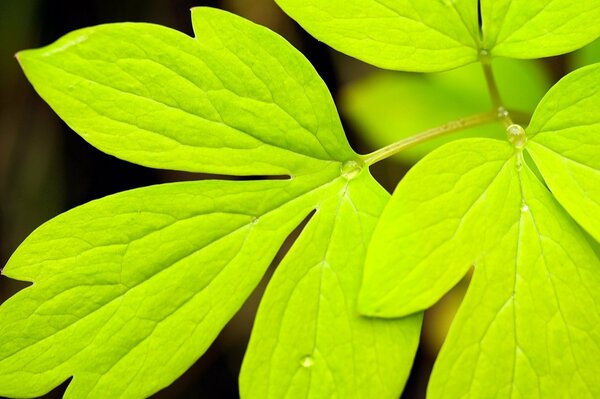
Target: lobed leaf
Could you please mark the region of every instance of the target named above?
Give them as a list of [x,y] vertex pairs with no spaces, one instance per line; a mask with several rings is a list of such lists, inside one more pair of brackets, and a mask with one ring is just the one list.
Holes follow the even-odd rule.
[[384,211],[375,231],[368,250],[359,306],[360,313],[388,317],[402,316],[426,309],[432,305],[464,276],[469,268],[486,252],[492,249],[511,227],[511,214],[519,211],[510,207],[508,199],[519,196],[518,184],[514,181],[515,173],[509,160],[514,152],[508,143],[489,139],[465,139],[446,144],[428,155],[414,167],[408,173],[398,186]]
[[522,202],[513,200],[510,206],[522,209],[519,215],[513,215],[511,230],[475,266],[474,277],[433,370],[428,389],[428,398],[480,397],[533,398],[565,397],[592,398],[600,396],[600,366],[596,360],[600,357],[600,261],[585,239],[580,229],[556,202],[529,169],[525,165],[520,179],[525,207]]
[[362,313],[386,317],[403,316],[430,306],[455,284],[470,266],[474,266],[474,277],[434,367],[428,390],[429,398],[484,397],[525,397],[529,398],[570,397],[594,398],[600,393],[600,384],[597,379],[600,367],[595,360],[600,354],[600,259],[577,224],[567,215],[524,162],[521,152],[513,150],[504,142],[473,138],[444,145],[418,163],[399,185],[383,213],[368,250],[366,267],[359,305]]
[[425,0],[418,1],[396,0],[343,1],[339,0],[276,0],[282,9],[305,28],[309,33],[337,50],[366,62],[382,68],[407,71],[431,72],[448,70],[477,61],[484,50],[494,56],[517,58],[539,58],[562,54],[578,49],[600,37],[600,0],[573,1],[567,0]]
[[[290,392],[303,392],[306,398],[322,398],[325,392],[310,384],[335,376],[334,383],[326,386],[327,395],[340,396],[376,375],[384,377],[377,385],[382,398],[398,398],[414,355],[421,317],[387,323],[364,319],[352,310],[362,271],[362,255],[376,218],[387,198],[348,145],[329,93],[308,62],[282,38],[245,20],[217,10],[202,8],[192,10],[196,40],[163,27],[145,24],[113,24],[76,31],[47,48],[20,53],[19,58],[34,87],[77,132],[98,148],[127,160],[150,166],[217,173],[250,174],[290,174],[287,180],[247,181],[210,181],[163,185],[125,192],[76,208],[38,228],[18,249],[2,272],[10,277],[34,283],[0,306],[0,395],[29,397],[43,394],[73,376],[64,397],[139,398],[153,394],[183,373],[205,350],[258,283],[285,238],[312,211],[319,210],[295,246],[313,257],[289,256],[277,276],[308,269],[325,275],[331,265],[343,280],[313,287],[300,303],[294,300],[277,307],[282,313],[295,312],[293,322],[300,326],[313,324],[314,299],[330,297],[332,302],[322,306],[324,312],[341,309],[346,311],[338,326],[357,336],[355,342],[340,344],[339,331],[319,325],[306,334],[314,340],[315,366],[307,377],[291,381]],[[288,319],[260,317],[253,343],[269,337],[270,332],[289,328]],[[273,366],[296,373],[300,359],[278,356],[279,347],[262,347],[260,355],[273,360]],[[257,387],[280,386],[292,376],[278,371],[274,379],[253,367],[252,381]],[[290,294],[288,281],[276,277],[269,285],[263,309],[272,307],[272,298]],[[245,398],[263,398],[262,389],[242,391]],[[315,249],[310,236],[332,234]],[[390,345],[373,354],[372,344]],[[340,355],[350,355],[355,362],[340,362]],[[331,262],[312,264],[315,255]],[[371,204],[366,194],[373,192],[378,200]],[[305,340],[299,348],[309,349]]]
[[[162,185],[125,192],[81,206],[54,219],[36,230],[17,250],[3,271],[7,277],[34,282],[32,286],[15,295],[0,307],[0,394],[7,396],[29,397],[42,395],[69,377],[74,376],[64,397],[145,397],[166,386],[187,369],[205,351],[224,325],[236,312],[259,282],[282,242],[310,210],[310,197],[319,195],[313,183],[275,180],[251,182],[206,181]],[[304,192],[307,196],[297,200]]]
[[436,0],[422,0],[417,2],[408,0],[276,0],[279,6],[311,34],[337,50],[371,64],[388,69],[430,72],[450,69],[476,61],[478,57],[476,42],[478,37],[477,16],[477,0],[440,1]]
[[556,84],[539,105],[534,114],[528,133],[531,137],[527,148],[555,197],[581,226],[585,228],[596,240],[600,242],[600,157],[600,112],[600,64],[595,64],[573,72]]
[[345,137],[329,92],[308,61],[288,43],[276,34],[233,15],[208,8],[193,8],[192,16],[196,39],[162,26],[140,23],[125,23],[102,25],[72,32],[48,47],[19,53],[18,58],[27,76],[36,90],[69,126],[95,147],[125,160],[152,167],[211,173],[243,175],[292,175],[320,168],[331,160],[346,161],[355,157]]
[[573,1],[569,0],[481,0],[483,48],[490,50],[494,56],[517,58],[542,58],[567,53],[583,47],[600,36],[600,26],[597,22],[600,18],[600,0]]
[[409,367],[417,347],[421,321],[421,315],[395,320],[386,320],[356,317],[356,302],[367,244],[379,215],[389,196],[370,176],[366,170],[362,175],[344,185],[337,196],[322,201],[300,237],[276,271],[261,303],[241,372],[240,380],[242,397],[254,398],[334,398],[396,398],[408,377]]

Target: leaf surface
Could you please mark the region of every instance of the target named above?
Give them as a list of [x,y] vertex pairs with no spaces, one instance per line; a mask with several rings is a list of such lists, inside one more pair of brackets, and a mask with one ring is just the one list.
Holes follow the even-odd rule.
[[345,138],[330,93],[308,61],[288,43],[276,34],[235,16],[207,8],[195,8],[192,16],[196,39],[162,26],[140,23],[125,23],[101,25],[72,32],[48,47],[19,53],[18,58],[27,76],[36,90],[68,125],[96,148],[125,160],[152,167],[210,173],[244,175],[291,175],[313,170],[332,160],[345,161],[355,157]]
[[483,37],[483,48],[490,50],[494,56],[517,58],[542,58],[567,53],[582,47],[591,42],[600,36],[600,0],[573,1],[569,0],[481,0],[482,25]]
[[531,138],[527,148],[551,190],[557,199],[581,226],[585,228],[596,240],[600,241],[600,115],[600,64],[595,64],[576,71],[561,80],[545,97],[536,110],[528,133]]
[[510,398],[597,397],[600,391],[597,377],[600,367],[595,360],[600,356],[600,260],[581,229],[561,207],[524,162],[522,155],[505,142],[483,139],[470,139],[444,145],[419,162],[400,184],[384,211],[369,247],[359,308],[365,314],[389,317],[406,315],[430,306],[452,287],[470,266],[474,266],[474,277],[434,367],[428,390],[428,398],[485,397]]
[[242,397],[266,398],[363,398],[367,397],[388,398],[396,397],[407,379],[409,369],[396,366],[410,363],[416,350],[421,322],[420,314],[399,320],[386,320],[356,317],[356,299],[361,280],[366,247],[380,213],[390,196],[364,170],[363,175],[341,187],[339,196],[323,201],[284,261],[277,270],[261,304],[243,366],[240,380]]
[[339,51],[382,68],[401,70],[430,72],[450,69],[476,61],[478,56],[476,42],[478,34],[477,19],[477,0],[440,1],[436,0],[423,0],[419,1],[397,0],[276,0],[280,7],[314,36]]
[[519,196],[512,166],[508,161],[514,152],[506,142],[488,139],[464,139],[447,144],[434,151],[413,167],[397,187],[376,228],[367,256],[359,310],[365,314],[389,317],[410,314],[427,308],[432,305],[464,276],[470,266],[485,252],[494,247],[496,243],[512,227],[508,215],[517,211],[506,206],[507,198]]
[[[586,241],[580,229],[530,171],[525,166],[521,180],[526,207],[514,220],[511,230],[499,241],[497,246],[476,264],[474,277],[434,368],[428,389],[428,398],[485,397],[514,398],[538,398],[561,397],[594,398],[600,396],[600,366],[597,360],[600,354],[600,261]],[[521,202],[512,202],[514,208],[522,207]]]
[[[162,185],[125,192],[84,205],[56,218],[39,228],[19,247],[3,271],[6,276],[34,283],[0,305],[0,396],[29,397],[42,395],[72,376],[66,398],[141,398],[150,396],[176,379],[203,353],[261,279],[285,238],[314,210],[317,215],[295,245],[313,256],[302,258],[296,254],[284,261],[282,275],[312,268],[314,256],[329,257],[345,281],[312,287],[314,291],[300,291],[307,298],[284,305],[282,312],[295,312],[294,323],[307,326],[314,322],[314,298],[332,298],[325,310],[345,309],[339,325],[356,334],[356,340],[341,346],[335,329],[318,327],[309,333],[335,368],[314,367],[310,379],[295,379],[290,389],[313,399],[329,397],[310,383],[337,377],[326,389],[327,395],[343,396],[349,386],[358,386],[376,375],[387,378],[377,383],[383,399],[399,397],[411,364],[420,326],[420,316],[388,323],[365,320],[350,308],[363,270],[360,256],[345,264],[348,253],[363,256],[374,223],[389,196],[377,185],[347,142],[329,92],[305,58],[275,33],[225,12],[200,7],[191,12],[197,40],[163,27],[146,24],[110,24],[74,32],[45,48],[23,52],[18,55],[27,75],[44,99],[85,139],[102,150],[126,160],[149,166],[211,173],[289,175],[289,179],[250,181],[206,181]],[[296,371],[300,359],[282,358],[270,346],[260,355],[273,359],[282,370]],[[277,278],[268,285],[267,310],[272,299],[290,294],[288,281]],[[252,378],[256,386],[280,385],[294,376],[278,371],[275,380],[261,373]],[[256,332],[286,330],[287,321],[278,317],[268,319]],[[340,348],[356,357],[356,362],[340,362]],[[263,398],[261,390],[243,392],[244,398]],[[326,239],[313,249],[312,234],[324,235]],[[391,345],[380,349],[374,358],[369,344]],[[377,197],[372,204],[366,196],[372,192]],[[343,214],[332,204],[343,204]],[[345,222],[331,222],[340,215]]]
[[20,246],[3,271],[7,277],[34,282],[32,286],[15,295],[0,307],[0,394],[8,396],[39,396],[74,375],[65,397],[144,397],[167,385],[186,370],[201,355],[259,282],[282,242],[310,210],[310,199],[289,202],[295,197],[314,188],[309,185],[277,180],[247,183],[215,181],[182,183],[156,186],[122,193],[84,205],[56,218],[39,228]]
[[[527,59],[547,57],[567,53],[585,46],[600,37],[600,0],[573,1],[569,0],[448,0],[370,0],[366,1],[354,0],[276,0],[281,8],[315,37],[339,51],[381,68],[406,71],[431,72],[448,70],[478,61],[484,50],[493,56]],[[481,29],[480,25],[479,7],[481,11]]]

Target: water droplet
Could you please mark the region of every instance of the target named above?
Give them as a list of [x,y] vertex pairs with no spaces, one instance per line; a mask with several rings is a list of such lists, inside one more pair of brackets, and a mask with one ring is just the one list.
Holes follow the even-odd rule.
[[341,173],[347,180],[351,180],[359,174],[361,170],[362,166],[362,165],[355,161],[349,161],[342,165],[341,169]]
[[516,168],[516,169],[519,173],[521,171],[523,167],[523,163],[521,159],[517,159],[515,164]]
[[524,212],[528,212],[529,210],[529,206],[525,203],[524,203],[521,208],[521,211]]
[[305,355],[307,356],[302,357],[300,361],[301,366],[305,368],[309,368],[313,366],[315,361],[313,357],[309,355]]
[[254,225],[258,223],[259,219],[258,217],[253,217],[251,223],[252,224]]
[[501,118],[509,116],[509,112],[503,107],[499,107],[498,110],[498,117]]
[[518,149],[523,149],[527,141],[526,133],[523,127],[517,124],[513,124],[508,126],[506,130],[507,135],[510,142]]

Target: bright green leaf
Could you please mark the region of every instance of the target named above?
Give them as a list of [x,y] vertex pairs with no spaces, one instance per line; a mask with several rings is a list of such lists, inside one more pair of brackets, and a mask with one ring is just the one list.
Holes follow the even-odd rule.
[[509,161],[514,151],[508,143],[489,139],[464,139],[447,144],[432,152],[412,168],[396,189],[378,224],[368,251],[359,308],[363,314],[391,317],[405,315],[425,309],[432,305],[464,276],[469,267],[485,252],[491,249],[510,229],[512,224],[510,215],[519,211],[505,205],[509,199],[520,196],[514,166]]
[[470,266],[474,266],[474,277],[434,367],[428,390],[428,398],[480,397],[485,398],[538,398],[559,397],[596,398],[600,393],[599,366],[600,346],[600,261],[581,229],[558,204],[523,161],[522,153],[514,150],[505,142],[483,139],[452,142],[441,147],[419,162],[400,184],[384,211],[369,246],[359,307],[364,313],[388,317],[404,315],[431,305],[452,287]]
[[288,43],[276,34],[233,15],[208,8],[195,8],[192,15],[197,40],[162,26],[137,23],[108,24],[74,31],[48,47],[21,52],[18,57],[28,78],[38,92],[72,128],[100,150],[129,161],[153,167],[200,172],[243,175],[288,175],[318,168],[331,160],[346,161],[354,156],[345,138],[329,92],[308,61]]
[[537,108],[528,131],[529,136],[533,136],[528,143],[527,148],[555,197],[566,209],[596,240],[600,239],[600,111],[600,63],[573,72],[556,84],[543,100]]
[[433,370],[428,390],[428,398],[456,398],[460,397],[495,398],[596,398],[600,396],[600,305],[600,261],[587,243],[579,228],[557,203],[529,170],[525,167],[521,182],[527,209],[518,200],[506,205],[522,209],[519,216],[511,215],[512,228],[475,266],[474,277]]
[[74,375],[65,397],[145,397],[170,383],[181,374],[204,352],[220,330],[239,308],[260,280],[283,241],[310,210],[310,200],[292,201],[294,197],[314,189],[310,184],[276,180],[259,182],[235,182],[213,181],[161,185],[122,193],[79,207],[43,225],[21,245],[3,271],[7,277],[34,282],[33,286],[17,294],[0,307],[0,394],[4,396],[39,396]]
[[377,66],[389,69],[426,72],[446,70],[471,63],[478,59],[477,44],[478,30],[477,21],[477,0],[457,0],[453,1],[425,0],[416,1],[400,0],[276,0],[283,10],[314,36],[337,50]]
[[380,213],[390,196],[364,171],[362,176],[346,184],[340,191],[340,195],[323,201],[284,261],[277,270],[261,304],[243,366],[240,380],[242,397],[249,398],[368,398],[396,398],[406,380],[409,368],[399,366],[411,363],[418,343],[421,315],[391,321],[356,317],[356,302],[367,244]]
[[[276,0],[283,10],[314,36],[339,51],[379,67],[396,70],[428,72],[448,70],[477,61],[483,49],[495,56],[515,58],[539,58],[563,54],[580,48],[600,37],[600,0],[573,1],[569,0],[456,0],[423,0],[419,1],[399,0],[371,0],[367,1],[351,0]],[[481,33],[479,25],[478,7],[481,8]]]
[[600,0],[575,1],[571,0],[481,0],[482,25],[483,37],[483,48],[490,50],[494,56],[517,58],[539,58],[557,55],[573,51],[586,45],[600,36]]
[[[363,254],[374,224],[388,196],[371,177],[347,143],[329,93],[308,62],[283,39],[263,28],[225,12],[204,8],[192,10],[197,40],[166,28],[147,24],[111,24],[74,32],[47,48],[20,53],[19,57],[30,81],[55,110],[84,138],[106,152],[143,165],[195,171],[238,174],[290,174],[287,180],[247,181],[212,181],[164,185],[129,191],[76,208],[39,228],[19,247],[3,271],[6,276],[34,283],[0,306],[0,395],[27,397],[41,395],[72,376],[65,398],[145,398],[172,382],[199,357],[256,286],[284,240],[312,210],[317,212],[294,246],[311,254],[311,235],[332,233],[311,255],[326,257],[342,279],[339,284],[319,285],[300,303],[290,302],[295,324],[307,326],[313,321],[313,298],[333,298],[323,310],[344,309],[349,332],[356,333],[356,341],[343,343],[336,328],[320,328],[310,332],[315,342],[315,363],[324,357],[335,364],[335,381],[326,387],[331,396],[343,396],[350,386],[360,386],[376,375],[389,379],[379,381],[380,398],[398,398],[414,355],[420,322],[420,316],[388,323],[363,319],[352,309],[361,275]],[[289,387],[292,392],[307,392],[306,398],[322,398],[322,391],[311,389],[311,381],[326,381],[332,371],[319,365],[310,371],[311,379],[294,379]],[[313,258],[292,254],[278,274],[314,269]],[[273,346],[260,355],[277,359],[280,369],[297,370],[301,359],[277,357]],[[252,377],[257,386],[280,385],[291,376],[279,371],[275,380],[262,374]],[[273,297],[289,294],[288,282],[277,278],[267,288]],[[289,328],[284,319],[273,318],[255,334]],[[339,363],[341,349],[363,364]],[[244,392],[244,398],[263,398],[261,391]],[[375,358],[370,345],[374,343],[382,344]],[[343,204],[343,213],[330,205]],[[270,297],[261,308],[270,308]],[[327,263],[318,264],[325,274]]]
[[[484,112],[492,107],[481,66],[476,63],[451,71],[429,75],[385,72],[374,74],[346,87],[341,96],[341,110],[371,147],[379,148],[422,131],[471,114]],[[508,108],[528,113],[532,113],[536,106],[550,87],[550,80],[544,68],[536,61],[525,61],[500,58],[493,61],[493,66],[504,103]],[[465,131],[427,141],[399,153],[396,159],[409,163],[413,163],[438,146],[455,139],[475,136],[484,137],[505,138],[505,133],[500,124],[495,123],[469,129]]]

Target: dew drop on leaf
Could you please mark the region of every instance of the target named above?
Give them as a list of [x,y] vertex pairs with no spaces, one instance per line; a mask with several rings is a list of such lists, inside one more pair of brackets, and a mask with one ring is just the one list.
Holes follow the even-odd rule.
[[519,149],[523,149],[525,145],[527,140],[525,131],[523,127],[517,124],[513,124],[508,126],[506,130],[507,135],[509,140],[515,148]]
[[303,357],[302,357],[300,361],[301,366],[305,368],[309,368],[313,366],[314,364],[314,359],[312,356],[308,355],[307,355]]
[[360,173],[362,167],[358,162],[354,161],[349,161],[345,163],[344,163],[341,168],[341,173],[347,180],[351,180],[355,177]]

